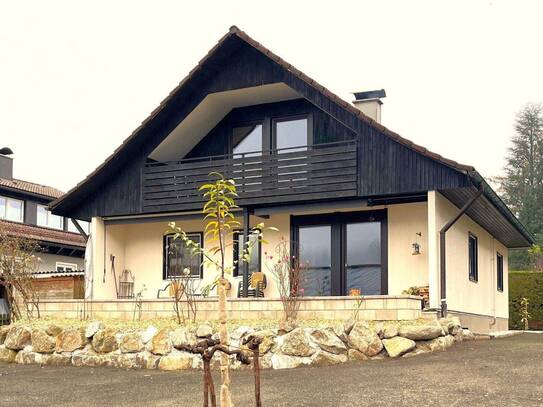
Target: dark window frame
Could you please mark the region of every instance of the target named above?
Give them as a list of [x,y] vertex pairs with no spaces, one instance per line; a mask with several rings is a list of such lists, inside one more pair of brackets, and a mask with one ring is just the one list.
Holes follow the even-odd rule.
[[[470,232],[468,234],[468,275],[471,282],[477,283],[478,281],[478,239],[476,235]],[[472,255],[471,244],[472,240],[474,243],[474,250],[473,254],[475,258],[473,260]]]
[[496,254],[496,261],[497,281],[496,279],[497,287],[497,291],[499,292],[503,292],[504,290],[504,270],[503,255],[501,255],[498,251]]
[[332,260],[331,262],[332,270],[339,270],[339,273],[332,273],[331,287],[332,291],[332,296],[345,296],[349,294],[345,291],[347,286],[345,265],[346,253],[346,225],[350,223],[367,222],[380,222],[381,226],[381,295],[388,295],[388,213],[386,208],[380,210],[376,210],[352,212],[341,212],[311,215],[291,215],[290,222],[291,253],[299,257],[298,248],[295,242],[299,242],[299,226],[318,226],[331,225],[331,252]]
[[[244,230],[235,230],[233,234],[233,260],[234,262],[233,277],[243,277],[243,272],[240,268],[239,257],[239,235],[244,235]],[[259,240],[256,245],[258,252],[258,267],[261,272],[262,266],[262,245]],[[250,270],[248,274],[251,274]]]
[[[179,277],[177,276],[169,276],[168,273],[167,248],[168,242],[168,238],[173,236],[173,234],[168,234],[163,236],[163,280],[172,280]],[[203,254],[200,255],[199,275],[195,275],[191,274],[191,278],[199,279],[203,279]],[[187,237],[198,235],[200,239],[200,244],[203,249],[204,245],[204,236],[203,232],[187,232]]]
[[[306,146],[312,146],[314,143],[313,118],[313,113],[299,113],[299,114],[279,116],[271,118],[271,146],[272,150],[277,150],[277,123],[305,119],[307,120],[307,131]],[[304,147],[302,146],[291,147],[294,149],[297,147]]]
[[236,128],[252,126],[261,125],[262,127],[262,138],[261,143],[262,147],[261,152],[263,155],[269,148],[269,141],[267,140],[266,119],[260,120],[237,121],[231,124],[229,130],[228,149],[228,154],[233,157],[234,155],[234,145],[233,141],[234,135],[234,129]]

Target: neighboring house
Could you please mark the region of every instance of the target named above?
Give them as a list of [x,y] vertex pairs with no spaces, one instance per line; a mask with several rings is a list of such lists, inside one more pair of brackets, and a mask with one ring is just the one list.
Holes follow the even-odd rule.
[[[54,188],[13,178],[13,158],[0,154],[0,227],[4,232],[14,236],[29,238],[36,241],[40,248],[37,254],[40,260],[35,275],[35,282],[40,298],[82,298],[83,294],[85,239],[70,219],[52,214],[48,208],[49,203],[61,197],[64,193]],[[88,229],[88,222],[79,222],[80,227]]]
[[[245,236],[249,227],[261,222],[280,228],[280,233],[267,233],[268,247],[254,250],[251,265],[234,271],[232,296],[238,296],[238,281],[248,284],[248,274],[259,269],[269,274],[265,297],[277,297],[276,287],[264,263],[263,251],[272,252],[281,235],[298,244],[300,260],[310,263],[304,284],[305,296],[343,296],[359,292],[363,295],[398,295],[411,287],[428,287],[430,309],[460,315],[465,326],[484,326],[477,331],[507,329],[508,309],[508,250],[529,247],[534,240],[473,166],[456,163],[399,136],[379,123],[382,91],[358,93],[352,106],[245,34],[234,26],[159,106],[109,158],[81,183],[50,206],[54,214],[91,221],[91,236],[93,247],[94,298],[100,300],[118,297],[112,264],[118,272],[128,270],[135,278],[135,291],[146,285],[145,298],[153,298],[182,267],[189,267],[195,279],[206,285],[216,277],[216,270],[200,267],[202,260],[187,255],[179,260],[170,255],[169,245],[183,245],[163,235],[169,221],[175,221],[195,240],[209,248],[200,211],[203,201],[196,189],[209,178],[207,174],[215,170],[237,181],[239,193],[237,217],[244,225],[239,234]],[[440,231],[450,220],[452,224],[440,242]],[[238,256],[234,249],[228,250],[229,260]],[[453,223],[462,206],[466,213]]]

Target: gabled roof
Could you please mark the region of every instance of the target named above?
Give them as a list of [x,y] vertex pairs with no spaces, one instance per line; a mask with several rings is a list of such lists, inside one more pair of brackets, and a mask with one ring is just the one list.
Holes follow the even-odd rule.
[[[423,147],[399,135],[367,116],[357,108],[341,98],[287,62],[233,25],[229,31],[218,42],[160,104],[107,159],[88,176],[65,195],[50,204],[51,209],[58,208],[60,211],[79,203],[89,192],[94,190],[111,178],[107,176],[110,168],[114,169],[116,158],[136,149],[142,145],[147,135],[145,131],[154,124],[154,120],[174,102],[177,95],[191,86],[191,79],[204,70],[207,65],[212,64],[217,56],[225,53],[227,48],[227,42],[233,39],[247,45],[278,65],[285,72],[294,77],[308,88],[342,109],[350,115],[376,130],[380,137],[385,137],[419,154],[424,157],[469,177],[471,183],[480,184],[480,176],[472,166],[462,164],[446,158]],[[526,244],[533,243],[534,239],[525,229],[515,217],[495,195],[491,189],[487,188],[484,193],[492,202],[497,211],[520,233]],[[501,202],[496,203],[495,198]]]
[[43,227],[15,222],[4,220],[0,220],[0,227],[4,230],[6,234],[17,237],[21,237],[35,240],[39,242],[65,245],[79,247],[84,249],[86,245],[85,239],[79,233],[75,233]]
[[14,190],[20,191],[27,192],[49,198],[53,199],[57,199],[63,196],[64,192],[52,187],[39,184],[27,181],[16,179],[12,179],[0,178],[0,188],[2,187]]
[[218,42],[198,63],[180,83],[169,94],[159,105],[123,142],[105,161],[83,180],[59,199],[51,203],[50,207],[55,208],[62,202],[69,199],[77,190],[86,184],[96,175],[106,168],[127,145],[139,135],[141,130],[155,118],[158,114],[170,101],[181,87],[186,84],[211,56],[215,54],[221,46],[228,38],[235,36],[247,43],[306,83],[358,117],[368,124],[394,140],[422,154],[431,159],[442,163],[459,171],[466,172],[475,170],[472,166],[461,164],[453,160],[448,159],[421,146],[401,136],[375,121],[307,75],[290,64],[235,26],[232,26],[228,32]]

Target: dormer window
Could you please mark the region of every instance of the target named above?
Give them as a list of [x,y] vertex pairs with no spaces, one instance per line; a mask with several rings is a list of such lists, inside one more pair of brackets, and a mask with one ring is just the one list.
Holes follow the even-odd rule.
[[16,199],[0,196],[0,219],[3,219],[18,222],[24,222],[24,201]]
[[46,206],[42,205],[37,205],[37,225],[62,230],[63,228],[63,218],[59,216],[55,215],[48,211]]

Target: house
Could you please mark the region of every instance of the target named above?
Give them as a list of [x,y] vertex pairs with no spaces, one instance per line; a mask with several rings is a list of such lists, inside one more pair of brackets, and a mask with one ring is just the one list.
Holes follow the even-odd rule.
[[[243,225],[237,236],[247,236],[249,227],[263,221],[278,228],[281,233],[269,234],[269,247],[254,250],[250,264],[233,272],[231,298],[245,295],[249,274],[257,270],[267,271],[262,252],[272,252],[281,235],[297,245],[299,257],[310,265],[303,285],[307,299],[332,299],[324,308],[342,307],[351,294],[360,293],[377,308],[364,306],[365,318],[388,319],[420,317],[420,299],[402,294],[411,287],[428,287],[430,313],[459,315],[464,325],[481,332],[508,328],[508,256],[511,249],[530,247],[534,240],[473,166],[456,163],[402,137],[380,124],[380,112],[384,91],[359,92],[351,105],[233,26],[148,118],[93,173],[49,207],[56,215],[90,221],[93,250],[93,299],[102,301],[118,297],[119,270],[131,273],[136,293],[146,286],[143,296],[151,302],[181,268],[188,267],[199,285],[204,286],[215,278],[215,271],[201,267],[202,260],[187,255],[180,260],[171,257],[171,244],[183,251],[182,243],[163,235],[169,221],[176,221],[196,242],[207,246],[201,212],[203,201],[197,189],[214,170],[234,179],[238,187],[240,211],[235,214]],[[270,273],[264,299],[277,299],[277,291]],[[251,311],[265,300],[254,300],[249,304],[235,309]],[[233,249],[228,254],[230,261],[239,254]]]
[[[53,201],[61,197],[64,193],[54,188],[18,179],[13,177],[13,159],[7,155],[0,155],[0,227],[3,232],[13,236],[29,238],[37,242],[39,246],[38,256],[40,260],[35,271],[35,285],[40,298],[82,298],[83,294],[85,239],[76,226],[70,219],[52,214],[48,209],[48,205]],[[78,226],[88,229],[86,222],[80,222]]]

